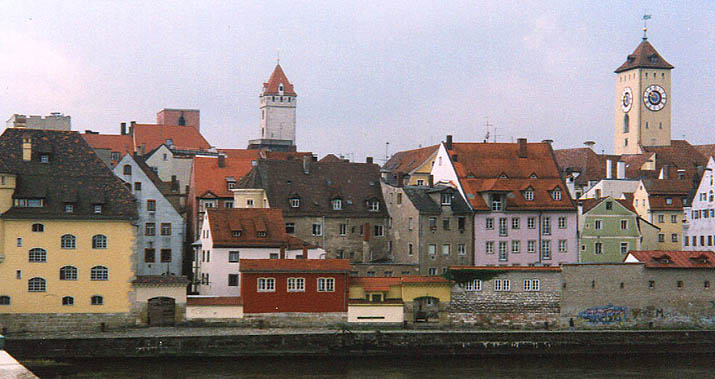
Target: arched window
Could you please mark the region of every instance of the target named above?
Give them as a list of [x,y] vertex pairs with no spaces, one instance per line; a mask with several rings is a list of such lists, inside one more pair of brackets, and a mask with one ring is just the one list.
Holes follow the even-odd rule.
[[99,235],[94,235],[92,238],[92,248],[95,249],[106,249],[107,247],[107,238],[105,235],[97,234]]
[[131,165],[127,164],[123,166],[123,174],[126,175],[131,175],[132,173],[132,169]]
[[62,298],[62,305],[65,306],[70,306],[74,305],[74,298],[70,296],[66,296]]
[[3,295],[4,296],[0,296],[0,305],[10,305],[11,303],[11,299],[9,296]]
[[34,223],[36,224],[32,224],[32,232],[44,232],[44,225],[39,223]]
[[47,253],[45,249],[39,248],[34,248],[29,251],[29,262],[39,263],[43,263],[47,261]]
[[625,116],[624,114],[623,125],[623,133],[628,133],[629,131],[629,116],[627,113]]
[[28,291],[31,292],[45,292],[46,290],[46,280],[40,277],[35,277],[28,280]]
[[103,297],[98,295],[95,295],[91,297],[91,305],[103,305]]
[[60,280],[77,280],[77,268],[72,266],[65,266],[60,269]]
[[108,268],[104,266],[93,266],[91,270],[91,280],[108,280]]
[[75,236],[70,234],[66,234],[61,237],[61,248],[64,249],[75,249],[76,247],[76,238]]

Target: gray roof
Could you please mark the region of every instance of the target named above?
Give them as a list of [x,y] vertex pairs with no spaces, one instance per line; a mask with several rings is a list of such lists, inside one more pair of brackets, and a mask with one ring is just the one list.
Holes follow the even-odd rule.
[[433,200],[430,194],[437,193],[452,193],[451,209],[454,214],[470,214],[471,210],[461,195],[456,189],[446,186],[438,185],[433,187],[421,186],[405,186],[403,189],[408,198],[421,214],[429,214],[438,215],[442,213],[442,205]]

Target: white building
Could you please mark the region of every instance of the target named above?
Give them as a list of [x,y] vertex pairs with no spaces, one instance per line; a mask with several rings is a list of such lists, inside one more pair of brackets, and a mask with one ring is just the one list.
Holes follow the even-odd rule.
[[692,193],[692,198],[688,203],[690,207],[684,207],[683,244],[683,249],[692,251],[709,250],[713,250],[715,235],[715,175],[713,171],[715,170],[715,159],[711,156],[708,161],[707,167],[704,171],[701,178],[696,192]]

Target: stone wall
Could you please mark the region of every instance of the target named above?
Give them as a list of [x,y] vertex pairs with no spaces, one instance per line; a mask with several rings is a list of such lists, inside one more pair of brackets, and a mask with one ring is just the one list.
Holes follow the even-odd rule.
[[0,329],[9,334],[21,334],[27,332],[58,332],[75,331],[79,332],[86,331],[101,331],[103,323],[106,330],[130,327],[136,325],[137,315],[130,313],[68,313],[46,314],[34,314],[27,313],[9,314],[0,314]]
[[267,327],[324,327],[337,326],[347,322],[347,312],[334,312],[306,313],[293,312],[289,313],[262,313],[244,314],[244,320],[243,324],[247,324],[252,326]]

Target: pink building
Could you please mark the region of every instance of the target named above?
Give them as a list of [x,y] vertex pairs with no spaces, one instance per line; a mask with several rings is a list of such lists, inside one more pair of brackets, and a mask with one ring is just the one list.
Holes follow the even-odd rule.
[[435,182],[456,185],[474,211],[475,265],[519,266],[524,265],[557,265],[578,262],[577,223],[577,209],[561,177],[550,143],[527,143],[526,139],[519,139],[517,143],[454,143],[449,135],[446,143],[442,143],[432,170]]

